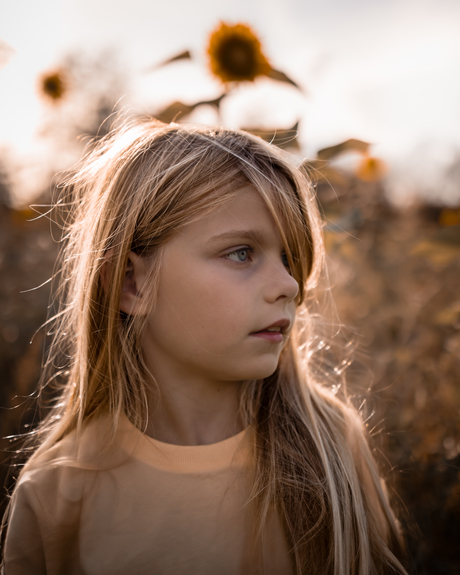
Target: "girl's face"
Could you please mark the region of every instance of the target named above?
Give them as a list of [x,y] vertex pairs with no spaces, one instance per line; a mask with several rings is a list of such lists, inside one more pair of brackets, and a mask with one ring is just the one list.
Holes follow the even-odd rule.
[[236,197],[224,202],[212,212],[190,223],[173,237],[164,247],[156,306],[149,314],[143,338],[143,349],[147,363],[155,376],[161,378],[161,372],[183,378],[197,378],[209,381],[240,381],[267,377],[275,371],[281,351],[291,331],[295,316],[298,285],[288,270],[283,246],[271,214],[255,188],[249,185],[236,192]]

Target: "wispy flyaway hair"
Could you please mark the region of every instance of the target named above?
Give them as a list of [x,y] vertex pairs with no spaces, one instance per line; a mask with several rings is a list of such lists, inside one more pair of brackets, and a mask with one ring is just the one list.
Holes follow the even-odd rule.
[[[120,299],[130,251],[153,260],[148,304],[154,306],[162,259],[162,248],[182,227],[209,212],[249,183],[257,190],[269,210],[278,229],[288,259],[290,271],[300,286],[297,304],[299,321],[282,353],[276,372],[267,379],[242,383],[240,404],[244,426],[252,425],[256,432],[255,461],[256,477],[252,496],[256,511],[254,538],[261,534],[272,509],[279,515],[292,555],[294,569],[297,574],[363,575],[406,572],[399,561],[400,545],[398,529],[356,411],[316,380],[308,366],[309,345],[314,336],[307,305],[323,268],[324,256],[320,220],[312,189],[305,174],[298,170],[282,151],[247,133],[222,129],[160,123],[156,121],[130,121],[106,136],[87,154],[78,170],[66,182],[64,201],[69,207],[64,247],[60,259],[58,300],[60,308],[53,322],[54,337],[42,382],[54,382],[58,399],[34,435],[37,447],[26,468],[73,430],[78,433],[89,420],[107,414],[113,423],[113,435],[123,412],[142,431],[147,425],[146,366],[140,350],[145,316],[120,313]],[[108,290],[102,285],[101,274],[105,273]]]

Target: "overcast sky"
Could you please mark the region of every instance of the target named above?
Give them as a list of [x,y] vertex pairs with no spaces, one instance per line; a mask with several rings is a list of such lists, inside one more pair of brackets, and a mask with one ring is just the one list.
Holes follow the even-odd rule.
[[[460,2],[456,0],[258,0],[196,0],[192,1],[98,0],[0,0],[0,36],[14,51],[0,70],[0,145],[31,157],[40,146],[37,134],[44,113],[43,104],[37,97],[36,84],[39,73],[59,64],[64,55],[81,51],[94,55],[107,48],[114,49],[128,76],[124,101],[126,106],[155,106],[179,96],[191,101],[196,97],[218,95],[219,87],[206,72],[204,55],[207,36],[220,20],[249,23],[259,34],[264,50],[275,68],[283,69],[307,89],[307,97],[301,97],[290,87],[263,81],[244,90],[224,111],[226,123],[236,125],[260,124],[269,127],[287,127],[299,117],[303,118],[300,137],[307,154],[345,138],[356,137],[375,143],[374,152],[396,165],[402,161],[425,170],[451,162],[460,151]],[[146,76],[144,69],[188,47],[197,57],[197,66],[181,64]]]

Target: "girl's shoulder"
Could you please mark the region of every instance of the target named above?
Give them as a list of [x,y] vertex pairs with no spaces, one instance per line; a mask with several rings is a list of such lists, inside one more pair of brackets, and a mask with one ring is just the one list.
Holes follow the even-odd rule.
[[54,445],[47,449],[39,449],[35,455],[27,462],[19,480],[18,486],[27,483],[31,486],[35,484],[41,485],[45,484],[52,485],[57,481],[61,482],[63,477],[70,482],[74,478],[82,477],[95,472],[113,469],[123,464],[132,454],[139,438],[140,433],[129,421],[125,416],[121,417],[118,425],[114,428],[113,420],[109,415],[104,415],[84,423],[80,430],[74,429]]
[[[8,525],[5,556],[11,563],[13,572],[17,561],[28,566],[24,571],[30,572],[30,565],[34,565],[34,572],[45,573],[44,545],[55,550],[51,552],[53,561],[68,549],[72,549],[78,538],[77,528],[85,505],[98,490],[99,483],[106,475],[98,472],[111,469],[123,464],[129,456],[130,438],[135,437],[136,428],[123,422],[114,431],[112,419],[108,417],[101,417],[84,424],[80,431],[74,430],[48,449],[45,443],[26,464],[20,475],[12,495],[8,513]],[[38,565],[43,565],[43,569],[39,569]],[[61,558],[65,565],[66,558]]]
[[11,499],[11,521],[22,526],[31,522],[39,522],[42,530],[52,529],[57,525],[71,525],[76,524],[84,502],[106,475],[99,472],[112,470],[122,465],[129,460],[136,445],[140,433],[127,419],[122,419],[116,430],[113,429],[112,419],[108,417],[100,417],[84,425],[80,431],[75,430],[71,432],[49,449],[39,450],[26,464],[19,477]]

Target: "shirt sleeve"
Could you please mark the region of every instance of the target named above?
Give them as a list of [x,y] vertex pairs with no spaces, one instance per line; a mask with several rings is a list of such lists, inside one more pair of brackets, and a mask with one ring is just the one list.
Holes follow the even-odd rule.
[[4,575],[73,575],[80,572],[79,541],[81,510],[88,476],[86,472],[72,467],[48,465],[28,472],[21,478],[12,498],[12,506],[7,528],[4,557]]
[[37,516],[37,510],[39,506],[33,487],[30,483],[25,482],[18,485],[13,497],[6,535],[4,554],[4,562],[2,575],[46,575],[46,565],[43,541],[39,520]]

